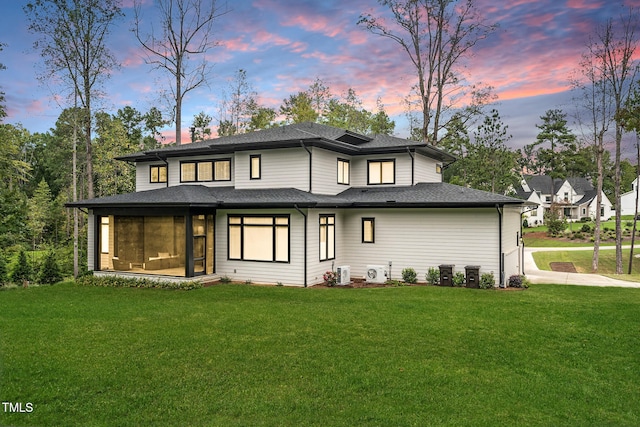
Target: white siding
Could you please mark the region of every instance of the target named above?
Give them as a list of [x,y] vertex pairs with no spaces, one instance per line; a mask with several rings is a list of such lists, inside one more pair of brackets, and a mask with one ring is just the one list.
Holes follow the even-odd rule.
[[[504,280],[507,281],[511,275],[518,275],[522,273],[522,267],[521,262],[522,258],[521,231],[521,207],[505,207],[503,211],[503,219],[502,250],[505,256],[504,268],[505,274]],[[499,279],[499,274],[495,273],[497,283]]]
[[[260,188],[296,188],[307,192],[309,188],[309,155],[303,147],[297,148],[276,149],[261,151],[255,151],[237,152],[235,155],[235,170],[231,170],[235,177],[235,188],[239,189]],[[250,169],[249,163],[251,154],[261,154],[261,179],[257,179],[251,180],[249,175]]]
[[353,187],[368,186],[368,160],[395,159],[395,184],[386,184],[382,185],[378,184],[374,186],[397,186],[402,185],[404,186],[411,185],[412,177],[411,156],[407,153],[397,154],[375,155],[360,157],[354,157],[351,166],[351,184]]
[[350,185],[340,184],[337,183],[338,176],[337,175],[338,171],[337,164],[339,158],[350,161],[350,183],[353,178],[353,162],[350,157],[326,150],[313,147],[313,178],[312,187],[313,193],[335,195],[350,188]]
[[[387,265],[392,260],[392,277],[399,280],[403,268],[412,267],[417,271],[419,279],[423,281],[429,267],[437,267],[441,264],[455,264],[455,271],[464,272],[465,265],[481,265],[481,273],[492,272],[499,278],[498,231],[498,215],[495,207],[484,209],[396,209],[346,210],[337,227],[337,237],[339,250],[335,265],[351,265],[352,278],[364,276],[367,265]],[[375,217],[375,243],[361,243],[361,221],[363,217]]]
[[143,191],[162,188],[167,186],[167,183],[150,183],[150,165],[166,165],[162,162],[150,162],[140,163],[140,162],[136,164],[136,187],[135,191]]
[[422,182],[442,182],[442,173],[437,173],[437,167],[439,164],[442,168],[442,163],[436,160],[417,153],[415,155],[415,183]]
[[[216,274],[222,277],[227,276],[233,280],[242,281],[249,280],[253,283],[268,283],[272,284],[280,282],[286,285],[304,285],[304,220],[302,215],[295,210],[281,210],[218,210],[216,215],[215,238]],[[290,258],[289,263],[273,262],[264,262],[233,260],[228,260],[228,227],[227,218],[228,214],[290,214],[290,220],[289,230]]]

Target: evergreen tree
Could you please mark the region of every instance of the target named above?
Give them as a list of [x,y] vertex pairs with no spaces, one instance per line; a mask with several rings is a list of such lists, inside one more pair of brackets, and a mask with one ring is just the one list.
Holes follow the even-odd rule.
[[54,284],[61,281],[62,277],[59,266],[58,266],[56,253],[53,251],[49,251],[46,255],[43,263],[40,269],[38,276],[38,282],[42,284]]
[[11,280],[13,283],[20,284],[29,281],[31,277],[32,273],[32,269],[30,264],[29,264],[24,250],[21,250],[19,254],[18,259],[11,273]]
[[8,281],[8,273],[6,261],[4,254],[1,250],[0,253],[0,286],[1,286],[5,285]]

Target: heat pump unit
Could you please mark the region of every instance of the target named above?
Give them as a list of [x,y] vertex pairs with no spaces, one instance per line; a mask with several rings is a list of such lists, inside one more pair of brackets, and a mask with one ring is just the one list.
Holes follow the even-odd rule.
[[337,272],[337,285],[348,285],[350,282],[350,266],[339,266],[341,267],[337,267],[336,274]]
[[387,279],[385,270],[384,266],[376,265],[368,265],[366,269],[366,276],[365,278],[367,283],[385,283]]

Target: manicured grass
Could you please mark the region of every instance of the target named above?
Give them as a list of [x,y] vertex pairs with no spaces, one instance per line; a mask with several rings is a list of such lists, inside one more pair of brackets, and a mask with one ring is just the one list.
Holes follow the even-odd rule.
[[626,289],[536,285],[525,291],[485,291],[460,288],[418,287],[364,289],[311,289],[226,285],[190,291],[80,287],[66,284],[0,292],[0,402],[33,402],[33,413],[11,414],[0,411],[0,425],[29,426],[129,426],[152,425],[278,426],[431,425],[481,426],[514,425],[591,425],[640,426],[640,289]]
[[[584,251],[564,251],[534,252],[533,256],[537,266],[542,270],[551,270],[550,265],[551,262],[572,262],[579,273],[591,273],[593,250],[586,250]],[[640,259],[634,259],[633,266],[633,270],[631,275],[615,276],[615,250],[609,249],[600,251],[598,267],[598,273],[632,281],[640,281]],[[628,271],[629,253],[629,249],[623,250],[623,269],[625,273]],[[640,248],[636,247],[633,253],[640,254]]]

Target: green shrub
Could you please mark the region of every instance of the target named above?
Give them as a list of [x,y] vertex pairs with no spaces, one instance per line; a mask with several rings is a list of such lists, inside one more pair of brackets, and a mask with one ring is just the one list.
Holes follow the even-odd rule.
[[625,222],[625,227],[630,228],[634,227],[633,226],[633,222],[629,221]]
[[62,281],[62,276],[57,261],[57,257],[54,251],[49,251],[46,255],[44,261],[41,266],[39,272],[37,279],[39,283],[44,284],[52,284]]
[[457,272],[453,274],[452,281],[453,286],[458,287],[460,287],[465,286],[466,282],[464,274],[461,272]]
[[333,271],[326,271],[323,276],[323,280],[324,280],[326,286],[332,287],[336,285],[337,283],[337,273]]
[[439,269],[434,267],[430,267],[427,272],[426,276],[426,280],[428,284],[432,285],[436,285],[439,284],[440,278],[440,276]]
[[491,289],[495,287],[495,279],[493,273],[484,273],[483,275],[482,273],[479,283],[479,288],[482,289]]
[[509,277],[508,283],[508,287],[515,288],[523,288],[525,289],[529,287],[529,282],[527,278],[525,276],[521,275],[513,275]]
[[226,284],[231,283],[232,279],[225,275],[220,278],[220,282],[224,284]]
[[417,282],[417,275],[416,271],[412,268],[404,268],[401,273],[403,281],[407,283],[413,284]]
[[202,283],[195,281],[180,281],[156,280],[145,278],[128,278],[116,276],[103,276],[85,275],[76,279],[76,284],[83,286],[112,287],[143,288],[169,289],[184,290],[190,290],[202,288]]
[[9,278],[8,275],[8,271],[6,261],[3,253],[1,251],[0,253],[0,286],[3,286],[8,283]]
[[24,250],[21,250],[18,257],[11,274],[11,280],[13,283],[20,284],[28,282],[31,279],[32,271],[30,264],[29,264]]
[[592,230],[589,224],[583,224],[580,230],[581,232],[586,233],[590,233]]
[[529,226],[528,219],[524,219],[523,222],[523,224],[522,224],[524,228],[528,228]]
[[386,284],[395,287],[402,287],[406,285],[406,283],[402,281],[396,280],[395,279],[393,280],[391,279],[386,281]]

